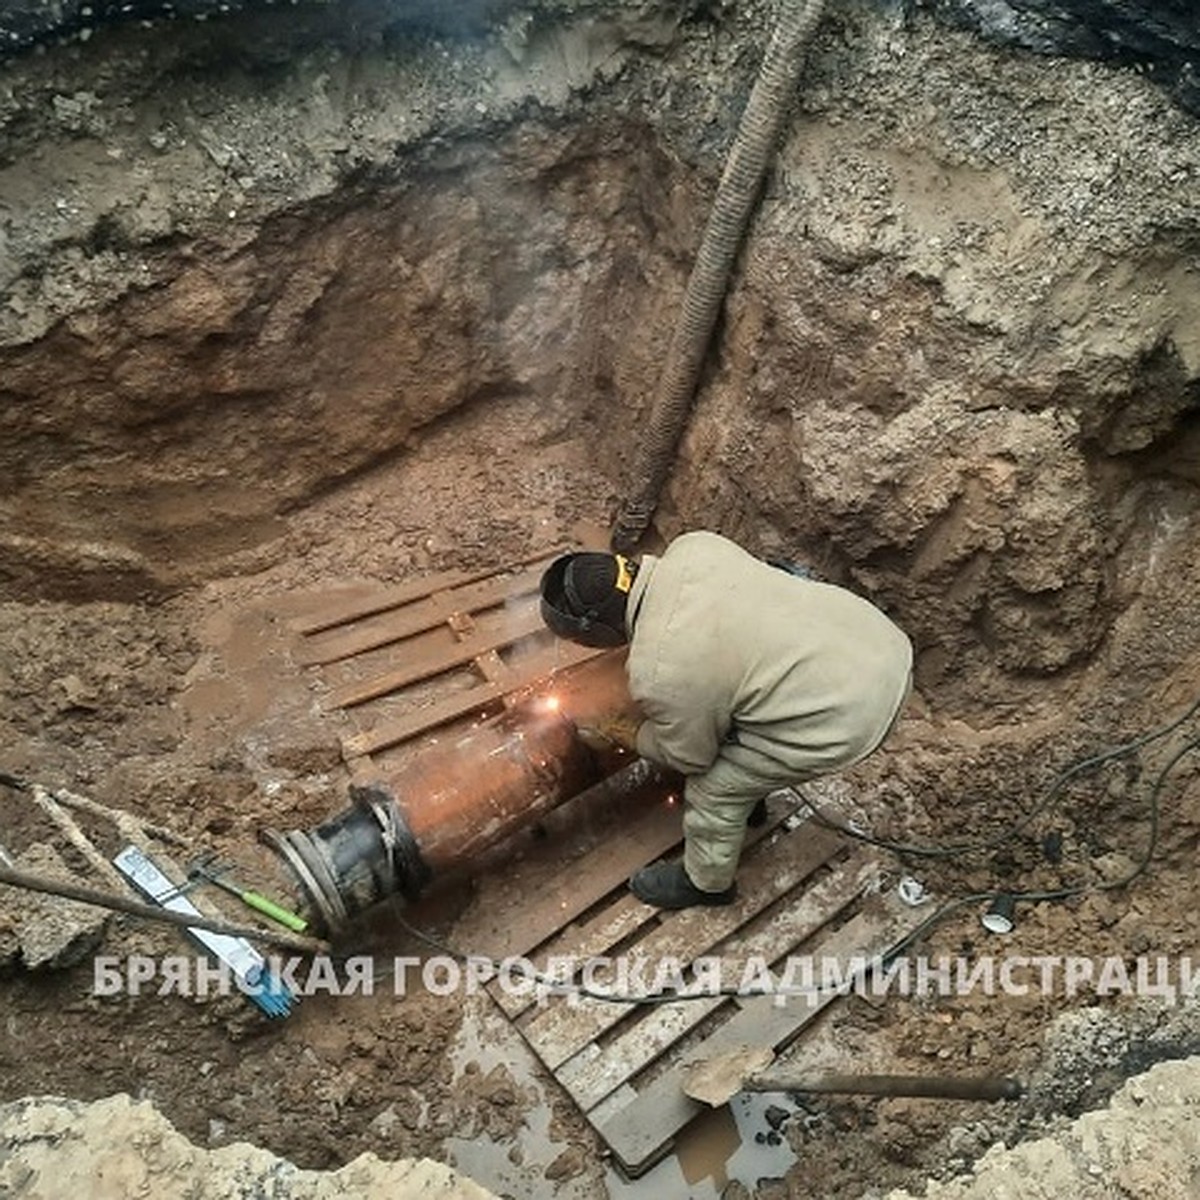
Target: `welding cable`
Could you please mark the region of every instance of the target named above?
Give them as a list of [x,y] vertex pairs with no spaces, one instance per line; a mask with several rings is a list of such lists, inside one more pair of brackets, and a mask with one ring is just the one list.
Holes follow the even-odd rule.
[[1015,839],[1032,821],[1045,812],[1057,795],[1075,778],[1115,760],[1128,757],[1144,747],[1169,736],[1200,710],[1200,698],[1197,698],[1181,715],[1169,723],[1116,747],[1079,760],[1056,777],[1036,803],[1014,823],[996,835],[980,841],[949,844],[899,842],[869,834],[831,816],[808,797],[802,797],[803,805],[810,810],[815,822],[855,840],[904,856],[940,859],[993,850]]
[[1200,748],[1200,736],[1186,741],[1169,759],[1156,778],[1149,797],[1149,829],[1146,842],[1140,855],[1126,874],[1114,880],[1103,880],[1056,889],[1032,890],[1023,892],[995,891],[976,893],[951,900],[940,907],[887,953],[887,960],[893,960],[920,941],[937,925],[962,908],[976,904],[992,902],[1003,896],[1017,903],[1057,902],[1095,892],[1111,891],[1126,887],[1147,870],[1157,849],[1161,825],[1161,794],[1169,775],[1186,755]]
[[[494,977],[518,974],[524,979],[545,989],[548,994],[582,997],[615,1004],[651,1006],[696,1000],[700,1001],[725,998],[750,998],[763,995],[784,996],[790,994],[812,997],[845,990],[847,981],[797,989],[790,993],[785,989],[747,988],[733,986],[693,991],[665,987],[657,992],[633,993],[599,990],[586,984],[554,979],[521,960],[498,961],[489,956],[466,953],[411,924],[397,914],[395,920],[412,936],[441,954],[467,965],[476,964],[489,968]],[[386,975],[386,971],[375,974],[376,980]]]

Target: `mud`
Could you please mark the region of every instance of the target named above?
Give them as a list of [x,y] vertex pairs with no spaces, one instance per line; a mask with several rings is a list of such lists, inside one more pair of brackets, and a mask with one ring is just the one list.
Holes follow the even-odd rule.
[[[580,536],[598,544],[615,508],[718,172],[765,33],[766,5],[648,6],[518,13],[474,40],[351,31],[332,44],[254,12],[174,32],[131,25],[9,67],[0,95],[3,134],[0,341],[0,768],[126,806],[259,870],[255,830],[313,824],[345,805],[337,730],[315,717],[307,682],[275,649],[291,600],[308,591],[493,564]],[[872,6],[843,6],[824,21],[786,139],[753,225],[657,533],[710,527],[868,593],[912,634],[919,654],[914,698],[887,749],[832,786],[824,799],[876,833],[899,841],[978,842],[1028,813],[1067,764],[1165,725],[1200,696],[1197,380],[1200,375],[1200,128],[1148,80],[1111,66],[1034,58]],[[3,976],[2,1097],[145,1095],[197,1146],[247,1139],[304,1167],[338,1167],[361,1153],[458,1160],[497,1193],[593,1197],[612,1187],[595,1138],[523,1054],[453,996],[309,998],[287,1023],[269,1025],[241,1000],[91,996],[90,968]],[[829,1051],[878,1070],[1002,1071],[1041,1081],[1022,1104],[995,1109],[911,1101],[788,1103],[778,1163],[716,1167],[704,1185],[778,1194],[852,1196],[962,1171],[995,1140],[1036,1136],[1058,1115],[1102,1105],[1129,1072],[1197,1050],[1193,1002],[1147,1012],[1130,996],[1111,995],[1062,1043],[1057,1022],[1097,1007],[1095,996],[1030,995],[851,1001],[828,1023]],[[1022,905],[1003,952],[1067,956],[1189,955],[1197,944],[1199,802],[1193,753],[1153,790],[1174,748],[1199,732],[1194,718],[1172,736],[1079,776],[1013,841],[983,854],[895,860],[938,896],[1087,887],[1137,866],[1159,809],[1151,866],[1126,888]],[[451,939],[514,886],[501,870],[416,915]],[[972,907],[953,914],[928,937],[928,954],[1000,954]],[[17,854],[48,835],[17,793],[0,791],[0,842]],[[118,922],[112,953],[172,953],[171,936]],[[365,944],[391,954],[416,952],[403,929],[381,917]]]

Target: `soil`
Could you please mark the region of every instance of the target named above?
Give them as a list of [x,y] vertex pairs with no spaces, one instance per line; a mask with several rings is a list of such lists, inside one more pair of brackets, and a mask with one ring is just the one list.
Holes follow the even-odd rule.
[[[290,519],[288,537],[306,549],[257,574],[226,579],[153,606],[116,604],[10,603],[2,606],[6,655],[4,722],[8,772],[72,789],[137,814],[262,871],[254,839],[258,827],[306,828],[345,806],[346,773],[329,726],[292,720],[283,739],[273,736],[283,693],[305,700],[306,687],[281,687],[261,653],[264,597],[286,612],[290,594],[358,579],[393,580],[463,562],[443,514],[453,503],[466,515],[457,533],[485,548],[490,563],[528,552],[531,538],[561,541],[587,513],[561,498],[552,452],[536,462],[525,449],[531,414],[519,402],[504,420],[494,412],[466,414],[436,432],[398,468],[374,474]],[[122,1091],[153,1100],[183,1134],[203,1147],[248,1139],[308,1168],[330,1168],[369,1150],[386,1157],[447,1157],[448,1138],[506,1140],[523,1121],[521,1089],[503,1062],[479,1071],[482,1050],[455,1066],[464,997],[397,996],[390,982],[375,997],[307,997],[289,1020],[273,1025],[238,996],[203,1001],[154,995],[93,997],[91,959],[71,971],[31,973],[11,969],[3,978],[6,1017],[0,1047],[7,1096],[48,1093],[90,1100]],[[0,794],[5,846],[14,853],[54,832],[19,792]],[[111,930],[104,953],[161,955],[185,952],[170,934],[132,924]],[[369,945],[376,953],[412,954],[424,948],[395,931]],[[471,898],[466,894],[441,899],[434,913],[442,925]],[[100,845],[116,849],[112,831],[88,822]],[[30,1046],[55,1047],[53,1065]],[[579,461],[572,478],[587,480],[590,468]],[[560,1100],[561,1119],[582,1135]]]
[[[130,809],[257,869],[256,830],[306,826],[344,807],[346,775],[333,727],[314,719],[306,683],[275,647],[289,613],[312,591],[503,563],[572,539],[600,545],[617,501],[718,170],[766,28],[765,5],[694,14],[654,5],[511,17],[493,41],[286,41],[273,14],[219,32],[124,29],[23,63],[4,94],[4,297],[0,330],[0,746],[0,769]],[[890,840],[941,843],[988,840],[1029,814],[1022,836],[986,854],[888,860],[940,898],[1003,890],[1043,892],[1115,880],[1139,863],[1158,813],[1152,860],[1129,886],[1019,905],[1015,933],[994,940],[971,905],[934,927],[921,948],[930,955],[1188,956],[1198,944],[1200,793],[1194,753],[1153,784],[1200,721],[1085,773],[1036,808],[1069,764],[1167,725],[1200,698],[1198,382],[1200,378],[1200,128],[1137,74],[989,49],[927,23],[852,6],[827,20],[731,292],[714,356],[655,533],[710,527],[867,593],[911,633],[919,653],[914,698],[886,748],[822,793],[834,810]],[[4,971],[0,1095],[145,1096],[201,1147],[246,1139],[311,1169],[341,1165],[362,1152],[477,1162],[495,1192],[586,1197],[621,1194],[585,1124],[528,1061],[498,1059],[486,1016],[456,996],[308,997],[289,1020],[271,1024],[240,998],[93,997],[90,963],[61,971]],[[848,1001],[828,1024],[828,1052],[878,1070],[1011,1073],[1031,1082],[1026,1099],[999,1107],[891,1100],[791,1104],[782,1131],[800,1161],[755,1194],[858,1196],[960,1172],[992,1143],[1037,1135],[1060,1117],[1100,1105],[1136,1069],[1200,1049],[1196,1004],[1031,993]],[[417,916],[451,940],[512,881],[482,879]],[[0,788],[0,843],[18,853],[51,835],[17,792]],[[171,934],[114,921],[105,946],[114,955],[172,953]],[[403,955],[418,945],[381,917],[369,944]]]

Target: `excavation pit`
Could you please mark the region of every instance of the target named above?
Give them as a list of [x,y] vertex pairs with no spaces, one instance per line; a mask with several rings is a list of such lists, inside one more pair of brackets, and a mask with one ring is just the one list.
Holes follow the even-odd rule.
[[[1011,933],[983,931],[984,899],[947,918],[921,946],[983,976],[982,960],[1018,956],[1044,964],[1008,991],[843,998],[791,1048],[806,1069],[1016,1075],[1034,1086],[1011,1107],[893,1099],[777,1099],[729,1131],[728,1113],[675,1131],[678,1151],[629,1184],[588,1112],[606,1061],[657,1072],[664,1061],[628,1056],[646,1014],[628,1013],[593,1038],[597,1061],[564,1071],[558,1018],[504,1010],[492,995],[440,994],[419,970],[385,974],[374,995],[308,995],[285,1022],[268,1022],[239,996],[195,998],[152,984],[96,996],[92,963],[28,971],[0,924],[0,1098],[147,1096],[199,1147],[251,1141],[308,1168],[336,1168],[361,1153],[457,1160],[496,1194],[557,1197],[784,1194],[818,1180],[837,1197],[963,1172],[996,1140],[1014,1141],[1102,1104],[1129,1073],[1197,1050],[1194,1001],[1169,1003],[1170,973],[1196,946],[1196,775],[1186,753],[1156,791],[1157,776],[1196,725],[1080,773],[1042,810],[1038,799],[1069,764],[1166,726],[1200,695],[1197,379],[1200,375],[1200,133],[1160,84],[1122,66],[1005,51],[918,13],[849,3],[823,23],[730,283],[692,416],[648,544],[707,527],[867,594],[911,634],[918,651],[914,699],[886,749],[820,793],[830,811],[895,843],[986,842],[1031,813],[1021,835],[976,858],[880,855],[883,896],[910,876],[933,898],[1107,884],[1135,868],[1159,813],[1151,866],[1127,885],[1023,904]],[[289,883],[259,831],[317,831],[346,810],[366,756],[398,769],[412,747],[373,741],[421,706],[461,703],[464,726],[502,715],[510,642],[367,697],[387,675],[414,669],[390,642],[322,660],[341,631],[299,628],[310,615],[457,575],[517,572],[562,545],[606,545],[721,171],[770,21],[757,1],[733,6],[544,5],[451,29],[363,16],[352,27],[308,9],[294,26],[258,9],[217,22],[125,24],[9,62],[1,103],[0,467],[0,770],[95,797],[220,851],[265,888]],[[602,924],[638,851],[637,805],[580,813],[562,805],[482,864],[407,905],[373,894],[345,949],[386,959],[433,955],[398,918],[456,948],[493,951],[538,896],[573,907],[546,938]],[[49,839],[76,875],[88,870],[19,792],[0,788],[0,847],[18,859]],[[101,950],[121,963],[189,952],[174,933],[111,920]],[[445,620],[428,634],[428,653],[452,657],[464,633]],[[503,633],[495,613],[474,618],[483,639]],[[450,736],[442,726],[417,729],[422,746]],[[86,823],[110,856],[119,839]]]

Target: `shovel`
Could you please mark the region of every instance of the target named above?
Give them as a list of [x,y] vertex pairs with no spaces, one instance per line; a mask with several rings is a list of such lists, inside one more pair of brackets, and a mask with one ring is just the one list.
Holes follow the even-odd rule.
[[830,1073],[812,1074],[781,1072],[767,1073],[776,1056],[771,1049],[762,1047],[741,1047],[689,1064],[685,1071],[684,1093],[692,1098],[717,1108],[740,1092],[792,1092],[994,1101],[1019,1098],[1024,1092],[1023,1084],[1011,1077],[963,1077],[872,1074],[855,1075]]

